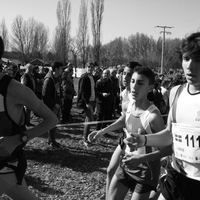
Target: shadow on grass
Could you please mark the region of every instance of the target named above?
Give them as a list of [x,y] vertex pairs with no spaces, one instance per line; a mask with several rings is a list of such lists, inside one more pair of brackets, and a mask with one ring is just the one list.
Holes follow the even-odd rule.
[[52,188],[50,188],[48,184],[44,183],[46,182],[42,180],[38,177],[39,178],[35,178],[31,176],[25,175],[25,179],[28,186],[32,186],[33,188],[38,190],[38,191],[52,195],[56,194],[63,195],[64,195],[64,192],[60,191],[61,190],[56,190]]
[[[64,167],[72,169],[74,171],[86,173],[90,173],[96,171],[102,171],[102,168],[107,168],[108,165],[112,154],[112,152],[101,152],[97,150],[95,151],[84,149],[78,148],[80,147],[74,148],[70,147],[68,148],[67,148],[55,150],[45,149],[47,150],[41,149],[26,149],[26,151],[27,159],[30,160],[45,164],[51,164],[58,165],[63,168]],[[106,173],[105,171],[102,173]]]

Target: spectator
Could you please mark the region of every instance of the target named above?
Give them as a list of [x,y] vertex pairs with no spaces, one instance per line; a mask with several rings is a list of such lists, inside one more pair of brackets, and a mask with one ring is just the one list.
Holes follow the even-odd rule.
[[104,127],[109,123],[100,123],[100,121],[105,120],[111,120],[112,118],[112,108],[114,96],[113,93],[113,84],[111,79],[110,78],[110,71],[107,69],[106,68],[103,72],[102,76],[96,83],[96,100],[97,112],[97,116],[96,120],[99,122],[96,126],[96,129],[99,130],[103,127]]
[[83,138],[84,145],[88,147],[90,144],[87,139],[88,135],[90,131],[90,124],[88,124],[88,122],[94,121],[93,120],[93,114],[95,106],[95,83],[92,75],[93,73],[94,68],[94,64],[92,63],[87,63],[86,68],[86,73],[82,74],[82,75],[79,80],[78,85],[78,86],[77,107],[85,110],[84,111],[86,116],[85,119],[85,121],[87,124],[84,125]]
[[[58,118],[59,119],[60,119],[61,107],[61,94],[60,81],[60,77],[63,71],[64,67],[61,62],[58,62],[56,61],[52,63],[52,71],[49,71],[45,77],[44,80],[42,91],[42,98],[44,103],[55,113]],[[49,133],[48,144],[52,146],[54,148],[60,148],[60,144],[55,140],[56,127],[55,127],[49,131]]]
[[[33,71],[34,65],[33,65],[29,63],[26,66],[26,70],[24,74],[22,75],[21,79],[21,83],[26,86],[30,88],[34,93],[35,91],[35,80],[33,75]],[[25,106],[26,112],[26,125],[29,126],[35,126],[30,122],[31,116],[31,110],[26,107]]]
[[20,64],[18,64],[18,65],[14,67],[14,71],[13,78],[18,81],[20,82],[21,81],[21,77]]
[[14,76],[14,65],[13,65],[9,63],[4,69],[4,74],[5,74],[12,77]]
[[62,99],[63,97],[62,106],[62,123],[65,123],[70,120],[71,116],[70,112],[71,112],[72,107],[73,99],[76,93],[74,88],[73,77],[72,78],[73,72],[73,68],[69,67],[63,72],[62,77],[62,85],[61,83],[62,91]]
[[40,99],[42,99],[42,90],[43,82],[44,78],[42,74],[39,73],[39,67],[37,66],[36,65],[33,69],[33,76],[35,80],[35,92],[36,96]]
[[[50,109],[43,104],[35,95],[33,91],[21,84],[17,81],[6,75],[0,74],[0,111],[1,115],[0,126],[0,189],[0,196],[5,193],[9,197],[13,199],[35,200],[40,199],[30,192],[24,178],[24,174],[26,170],[27,164],[25,153],[23,148],[28,141],[36,137],[40,136],[50,129],[55,126],[57,122],[57,118]],[[39,115],[43,120],[41,123],[30,129],[26,130],[25,123],[25,114],[23,111],[25,106],[32,110]],[[0,37],[0,57],[1,59],[4,50],[3,41]]]
[[113,85],[113,100],[112,111],[112,115],[115,119],[116,117],[116,108],[118,111],[119,107],[118,109],[120,101],[119,92],[120,94],[119,83],[118,78],[116,76],[117,72],[116,69],[111,69],[110,72],[110,77],[112,81]]
[[123,78],[122,78],[124,67],[125,69],[125,65],[124,65],[122,66],[121,66],[118,68],[117,75],[116,75],[118,79],[120,91],[120,95],[121,93],[125,88],[123,84]]
[[100,79],[102,75],[102,71],[100,67],[99,66],[95,66],[93,73],[93,75],[95,83],[98,82],[96,81]]

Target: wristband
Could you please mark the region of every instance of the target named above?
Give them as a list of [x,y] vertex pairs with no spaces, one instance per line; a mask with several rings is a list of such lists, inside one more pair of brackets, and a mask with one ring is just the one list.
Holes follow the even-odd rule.
[[146,146],[147,142],[147,138],[145,134],[144,136],[145,138],[144,146]]
[[28,136],[26,134],[22,133],[21,134],[21,142],[25,145],[28,141]]

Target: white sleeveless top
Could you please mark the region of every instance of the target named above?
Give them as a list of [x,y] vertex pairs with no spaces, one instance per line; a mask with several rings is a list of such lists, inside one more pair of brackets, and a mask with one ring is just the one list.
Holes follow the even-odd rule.
[[[134,103],[132,100],[129,104],[127,109],[125,122],[127,131],[126,133],[126,137],[130,136],[130,133],[137,133],[139,128],[143,131],[141,132],[146,132],[146,134],[152,134],[152,132],[149,121],[149,118],[151,114],[154,110],[158,110],[158,108],[153,104],[145,111],[138,117],[134,116],[131,110],[132,106]],[[142,148],[138,148],[135,152],[131,152],[131,153],[138,154],[146,154],[146,148],[144,147],[140,147]],[[126,145],[125,153],[130,153],[130,148],[127,146]],[[152,147],[152,151],[155,151],[156,148]]]
[[180,94],[177,100],[175,116],[172,117],[172,108],[170,114],[172,119],[175,117],[175,121],[172,124],[173,146],[174,150],[173,161],[172,165],[175,170],[192,179],[199,180],[200,182],[200,94],[194,94],[192,95],[187,92],[188,84],[187,84]]
[[129,91],[126,89],[124,89],[121,93],[120,95],[122,104],[121,106],[122,108],[122,113],[120,114],[125,114],[125,113],[127,109],[128,105],[132,98],[131,99],[131,95],[130,91]]

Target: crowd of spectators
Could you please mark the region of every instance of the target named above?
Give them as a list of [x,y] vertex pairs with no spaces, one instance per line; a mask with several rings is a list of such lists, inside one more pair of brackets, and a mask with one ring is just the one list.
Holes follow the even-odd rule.
[[[122,77],[123,71],[126,65],[116,66],[117,67],[101,68],[99,67],[96,62],[90,63],[92,66],[91,78],[92,77],[94,81],[94,88],[95,94],[94,105],[92,111],[92,117],[89,121],[97,120],[95,121],[107,121],[116,119],[120,115],[121,111],[121,99],[120,95],[124,88],[122,81]],[[15,65],[11,63],[6,63],[8,64],[1,65],[1,71],[5,74],[9,75],[23,84],[27,85],[35,93],[38,98],[44,101],[44,94],[42,94],[44,87],[44,81],[47,76],[50,76],[52,69],[51,67],[46,67],[36,66],[29,63],[25,66],[20,69],[20,65]],[[62,67],[64,68],[61,73],[61,74],[53,78],[55,84],[56,81],[58,86],[56,90],[56,95],[59,96],[59,101],[55,100],[59,106],[58,112],[56,113],[62,124],[69,123],[71,119],[71,111],[74,97],[78,95],[78,91],[75,91],[73,76],[73,71],[74,66],[70,63]],[[154,103],[160,110],[166,121],[169,108],[169,93],[171,88],[176,85],[181,84],[185,82],[185,77],[181,71],[169,70],[168,74],[164,75],[159,73],[156,78],[154,90],[148,95],[149,100],[153,101]],[[26,108],[26,126],[33,126],[30,121],[31,111]],[[98,130],[108,125],[110,123],[97,123],[96,128]],[[78,108],[82,109],[84,114],[87,114],[86,110],[82,107],[78,106]],[[86,91],[88,91],[88,86],[85,87]],[[135,62],[131,62],[127,64],[130,65]],[[44,104],[48,105],[49,101]],[[55,110],[54,107],[50,109]]]
[[[76,94],[74,87],[73,80],[73,65],[70,63],[64,65],[60,62],[54,61],[50,67],[37,66],[29,63],[24,66],[16,65],[10,63],[2,64],[0,69],[2,73],[10,76],[28,87],[34,92],[37,97],[41,100],[56,114],[60,121],[60,122],[65,123],[70,120],[71,115],[70,112],[71,111],[73,98]],[[55,139],[55,135],[56,127],[49,131],[49,135],[48,144],[54,147],[60,147],[59,143],[57,143]],[[35,126],[30,122],[31,118],[38,118],[32,111],[25,107],[26,115],[26,127]],[[60,66],[63,69],[59,70]]]
[[[12,63],[1,64],[0,71],[8,75],[26,85],[28,80],[28,85],[35,93],[38,98],[42,100],[42,90],[44,79],[49,71],[50,67],[37,66],[30,64],[25,65],[21,70],[20,65],[16,65]],[[120,100],[120,92],[124,89],[121,78],[125,65],[121,65],[114,67],[103,69],[98,66],[96,62],[94,62],[94,68],[92,74],[95,84],[95,91],[98,93],[96,86],[98,80],[102,81],[102,77],[104,69],[107,70],[108,75],[107,77],[112,83],[112,97],[109,101],[111,104],[112,110],[109,118],[107,116],[106,119],[109,119],[116,118],[117,113],[121,113]],[[166,114],[166,110],[165,106],[159,105],[163,102],[158,98],[152,98],[155,96],[163,95],[162,96],[165,102],[166,107],[169,107],[168,98],[169,92],[172,87],[183,83],[186,81],[182,71],[177,70],[177,71],[170,69],[168,74],[158,74],[156,79],[154,92],[153,96],[150,94],[149,97],[156,105],[160,109],[162,114]],[[73,79],[73,66],[70,62],[60,77],[60,83],[62,102],[61,106],[60,119],[61,123],[66,123],[70,121],[71,115],[71,111],[73,99],[77,92],[75,89]],[[94,113],[96,116],[97,112],[97,104],[95,106]],[[31,125],[31,124],[27,115],[27,125]],[[27,80],[27,74],[29,74],[30,79],[28,78]],[[30,81],[32,78],[33,86]],[[97,103],[99,98],[97,94]]]

